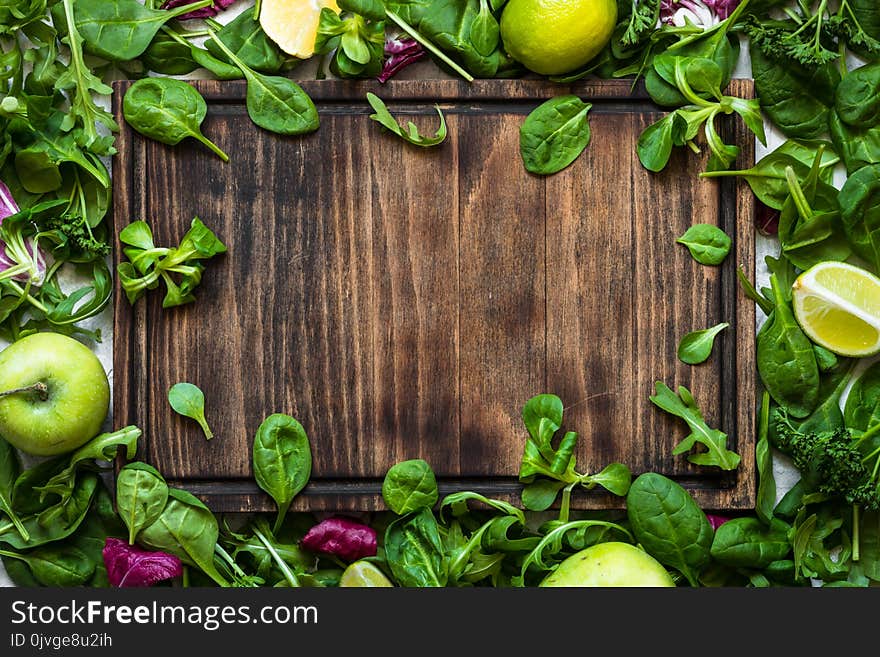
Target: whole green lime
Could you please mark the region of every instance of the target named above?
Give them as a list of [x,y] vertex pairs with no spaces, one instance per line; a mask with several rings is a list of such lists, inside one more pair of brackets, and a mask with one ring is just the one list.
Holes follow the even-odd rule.
[[509,55],[532,71],[544,75],[558,75],[576,70],[591,61],[609,42],[616,24],[618,15],[616,0],[509,0],[502,13],[500,29],[504,46]]

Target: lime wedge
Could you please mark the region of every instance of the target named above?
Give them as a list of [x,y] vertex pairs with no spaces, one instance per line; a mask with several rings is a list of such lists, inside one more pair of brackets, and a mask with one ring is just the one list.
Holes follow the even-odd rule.
[[845,263],[828,261],[820,263],[800,275],[792,286],[794,315],[804,332],[816,343],[840,355],[852,357],[870,356],[880,352],[880,278],[861,268]]
[[392,583],[378,567],[369,562],[361,560],[354,562],[347,566],[342,575],[339,582],[339,587],[393,587]]

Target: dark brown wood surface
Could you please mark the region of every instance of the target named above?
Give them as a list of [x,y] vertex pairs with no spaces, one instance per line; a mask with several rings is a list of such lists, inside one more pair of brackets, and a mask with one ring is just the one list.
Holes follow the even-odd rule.
[[[314,135],[292,138],[267,133],[250,123],[244,105],[244,83],[195,82],[210,106],[202,131],[232,157],[226,165],[194,140],[170,147],[144,139],[125,124],[119,107],[128,82],[118,82],[114,96],[121,132],[114,164],[115,229],[141,218],[152,224],[158,245],[175,245],[197,215],[228,245],[228,253],[209,261],[194,304],[162,311],[160,289],[131,306],[117,289],[114,346],[114,423],[136,423],[145,430],[140,457],[155,465],[174,484],[185,486],[219,512],[272,509],[253,481],[250,464],[253,435],[264,417],[279,411],[299,418],[310,438],[314,459],[312,481],[294,503],[296,509],[380,509],[380,485],[387,468],[403,459],[424,458],[434,467],[444,492],[466,488],[516,498],[516,476],[526,433],[519,416],[523,404],[537,392],[558,393],[566,406],[564,428],[579,431],[578,465],[581,471],[596,471],[612,461],[666,474],[691,489],[705,509],[752,508],[755,490],[754,445],[755,434],[754,307],[737,289],[736,267],[754,271],[753,197],[741,181],[698,178],[705,159],[680,148],[663,174],[650,174],[637,162],[637,136],[663,113],[627,81],[599,81],[562,85],[533,81],[420,81],[386,83],[322,81],[303,83],[319,108],[322,126]],[[549,178],[527,174],[519,156],[519,129],[526,114],[548,97],[572,92],[593,103],[591,144],[571,167]],[[711,425],[725,430],[743,462],[735,474],[691,465],[671,450],[687,433],[685,424],[660,412],[648,401],[657,380],[690,388]],[[433,134],[438,102],[448,119],[449,138],[437,149],[410,147],[368,118],[367,90],[384,97],[392,111]],[[734,238],[733,252],[721,267],[701,267],[676,240],[693,223],[717,223]],[[203,388],[214,439],[206,442],[197,424],[172,412],[165,393],[177,381],[189,381]],[[676,346],[684,333],[729,321],[708,363],[694,368],[676,360]],[[733,120],[723,126],[725,136],[742,146],[740,163],[746,168],[754,159],[753,137]],[[572,503],[588,508],[621,506],[619,499],[597,493],[579,493]],[[729,92],[751,97],[751,82],[735,80]]]

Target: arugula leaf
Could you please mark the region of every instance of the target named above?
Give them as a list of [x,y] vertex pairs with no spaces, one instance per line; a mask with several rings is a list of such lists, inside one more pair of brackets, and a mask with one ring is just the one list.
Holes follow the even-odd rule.
[[673,454],[677,455],[688,452],[698,443],[707,447],[705,452],[691,453],[687,460],[697,465],[716,466],[724,470],[736,470],[741,460],[739,455],[727,449],[727,435],[719,430],[710,428],[706,423],[689,390],[683,386],[679,387],[677,396],[664,382],[656,381],[656,394],[649,399],[663,410],[684,420],[691,429],[691,433],[674,448]]
[[119,127],[112,115],[95,103],[91,92],[106,95],[112,94],[112,89],[92,73],[85,63],[82,48],[82,38],[76,28],[74,6],[74,0],[60,0],[68,30],[66,40],[70,50],[70,62],[67,68],[62,71],[54,85],[56,91],[70,91],[70,110],[60,128],[65,131],[71,131],[78,123],[82,130],[81,135],[77,136],[77,144],[100,155],[110,155],[115,152],[112,146],[113,138],[99,135],[98,126],[103,126],[111,132],[118,131]]
[[369,117],[404,140],[414,145],[422,147],[430,147],[439,145],[446,139],[447,129],[445,118],[439,106],[435,106],[440,119],[440,125],[433,137],[422,136],[413,122],[408,122],[406,131],[402,128],[388,110],[384,102],[374,94],[368,92],[366,97],[375,113]]

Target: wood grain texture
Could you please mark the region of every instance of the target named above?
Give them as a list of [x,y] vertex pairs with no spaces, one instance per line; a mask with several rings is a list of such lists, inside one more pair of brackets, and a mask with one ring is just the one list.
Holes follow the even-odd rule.
[[[122,128],[113,165],[115,230],[138,218],[152,223],[158,244],[176,244],[197,215],[227,243],[228,253],[209,261],[195,304],[163,311],[158,290],[131,307],[117,289],[115,309],[114,422],[139,424],[145,431],[140,456],[157,467],[172,484],[187,487],[218,511],[270,510],[273,504],[253,483],[250,462],[253,435],[262,419],[277,411],[297,416],[309,433],[314,457],[312,481],[294,503],[294,509],[381,509],[380,483],[388,467],[401,459],[424,458],[433,465],[444,493],[466,488],[509,499],[518,499],[517,473],[525,435],[519,415],[525,400],[541,391],[559,394],[566,406],[565,427],[581,433],[577,463],[588,472],[620,460],[638,473],[652,469],[681,481],[706,509],[750,508],[754,502],[755,310],[737,288],[736,266],[754,271],[753,198],[744,182],[699,179],[704,161],[688,152],[676,153],[667,173],[646,173],[634,152],[639,133],[663,113],[627,81],[591,81],[562,86],[533,80],[447,81],[348,82],[331,80],[303,83],[321,112],[321,128],[315,134],[289,139],[259,130],[246,117],[243,82],[196,82],[210,107],[202,131],[232,156],[226,165],[195,141],[171,147],[147,141],[124,124],[120,105],[127,82],[116,83],[114,107]],[[572,92],[591,102],[592,143],[574,164],[556,176],[540,177],[525,173],[518,152],[519,128],[526,114],[546,98]],[[648,399],[657,380],[690,387],[710,423],[727,432],[744,462],[735,474],[693,466],[670,451],[685,434],[685,424],[656,410]],[[386,98],[391,110],[432,133],[436,125],[435,101],[447,115],[450,137],[437,149],[416,149],[388,134],[368,118],[367,90]],[[693,223],[717,223],[734,238],[733,254],[718,268],[699,266],[675,239]],[[180,380],[202,387],[215,438],[208,443],[195,423],[170,411],[166,390]],[[675,351],[681,335],[723,321],[730,322],[708,363],[692,368],[677,361]],[[722,129],[743,148],[740,162],[747,167],[754,159],[753,137],[733,120]],[[585,508],[621,507],[621,500],[595,492],[575,495],[573,505]],[[736,80],[730,92],[751,97],[751,82]]]

